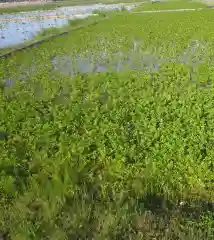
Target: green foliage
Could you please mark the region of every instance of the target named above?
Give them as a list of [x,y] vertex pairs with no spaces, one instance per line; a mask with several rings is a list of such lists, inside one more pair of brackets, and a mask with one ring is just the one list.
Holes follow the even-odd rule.
[[[213,239],[214,224],[213,163],[214,150],[213,145],[214,94],[213,81],[213,40],[214,36],[213,25],[214,16],[212,10],[187,13],[187,12],[147,15],[122,13],[95,26],[89,26],[24,52],[0,60],[0,187],[1,191],[0,218],[0,231],[9,239],[164,239]],[[70,56],[74,59],[90,57],[91,62],[95,64],[104,52],[107,56],[105,64],[111,65],[106,73],[77,73],[73,78],[53,68],[53,58]],[[132,57],[134,64],[146,63],[145,68],[127,69],[120,72],[110,71],[113,63],[118,61],[114,54],[119,52],[124,53],[124,57]],[[159,68],[149,73],[148,67],[152,68],[155,63]]]
[[134,10],[134,11],[138,11],[155,10],[165,10],[180,9],[184,9],[205,8],[206,6],[206,4],[201,1],[196,1],[180,0],[176,0],[178,1],[173,1],[159,2],[155,2],[146,4],[142,4],[139,8]]

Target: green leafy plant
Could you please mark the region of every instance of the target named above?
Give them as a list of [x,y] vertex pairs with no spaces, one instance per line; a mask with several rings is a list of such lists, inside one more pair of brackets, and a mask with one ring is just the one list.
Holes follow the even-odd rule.
[[[214,117],[213,104],[213,48],[213,24],[214,16],[212,10],[172,13],[159,13],[155,15],[133,14],[126,13],[114,15],[110,19],[60,37],[24,52],[15,53],[11,56],[0,60],[0,194],[0,230],[5,239],[181,239],[213,239],[214,210],[213,175],[213,121]],[[89,72],[88,63],[94,70]]]

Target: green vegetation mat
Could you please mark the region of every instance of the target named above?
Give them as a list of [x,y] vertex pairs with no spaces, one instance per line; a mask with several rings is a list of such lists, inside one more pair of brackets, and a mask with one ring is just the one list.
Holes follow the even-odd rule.
[[179,1],[171,1],[161,2],[147,3],[143,4],[138,8],[133,10],[135,11],[139,11],[154,10],[166,10],[183,9],[189,9],[200,8],[204,8],[207,6],[206,4],[202,2],[188,1],[180,0],[182,1],[177,0]]
[[5,239],[131,239],[137,240],[168,239],[200,239],[212,240],[214,235],[214,162],[214,112],[213,108],[214,98],[213,80],[214,76],[214,32],[213,27],[214,15],[212,9],[203,11],[149,14],[134,14],[122,13],[97,25],[84,28],[40,45],[29,50],[17,53],[8,58],[0,59],[0,185],[1,192],[0,205],[0,231]]

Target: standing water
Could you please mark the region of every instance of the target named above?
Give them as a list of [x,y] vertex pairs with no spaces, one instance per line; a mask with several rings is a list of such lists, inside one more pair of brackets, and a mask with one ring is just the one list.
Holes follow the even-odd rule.
[[83,6],[61,7],[54,10],[48,11],[40,11],[24,12],[13,14],[6,14],[0,15],[0,49],[23,43],[24,41],[33,39],[41,30],[46,29],[52,27],[61,27],[66,24],[67,24],[69,20],[79,18],[85,18],[93,14],[93,10],[101,10],[108,11],[118,9],[125,7],[128,11],[132,9],[137,6],[134,4],[120,4],[112,4],[110,5],[98,4]]

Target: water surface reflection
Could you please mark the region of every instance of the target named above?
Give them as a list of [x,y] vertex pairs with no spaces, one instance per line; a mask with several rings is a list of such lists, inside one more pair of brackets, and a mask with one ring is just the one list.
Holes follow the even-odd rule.
[[124,7],[128,10],[130,10],[137,6],[136,4],[124,4],[111,4],[107,5],[103,4],[96,4],[84,6],[61,7],[54,10],[48,11],[36,11],[19,13],[11,14],[4,14],[0,15],[0,48],[4,48],[23,43],[26,40],[30,40],[37,34],[42,30],[52,27],[61,27],[66,24],[70,20],[78,18],[85,18],[93,14],[93,11],[98,10],[104,10],[108,11],[116,9],[120,9]]

